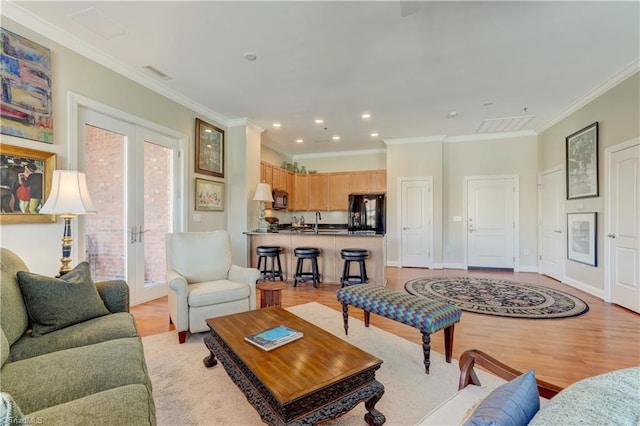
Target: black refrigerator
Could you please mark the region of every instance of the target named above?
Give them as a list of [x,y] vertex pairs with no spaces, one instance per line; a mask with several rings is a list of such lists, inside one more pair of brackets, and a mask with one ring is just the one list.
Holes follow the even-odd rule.
[[349,231],[354,233],[371,234],[385,234],[386,226],[386,205],[385,207],[386,195],[382,193],[375,194],[349,194]]

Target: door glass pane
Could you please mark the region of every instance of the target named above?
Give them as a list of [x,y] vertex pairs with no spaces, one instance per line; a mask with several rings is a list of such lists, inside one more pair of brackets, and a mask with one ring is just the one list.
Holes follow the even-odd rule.
[[143,239],[145,264],[144,275],[145,287],[155,286],[164,283],[166,271],[165,239],[166,233],[171,232],[172,216],[173,212],[172,205],[172,149],[144,141],[144,235]]
[[85,256],[91,267],[92,279],[96,281],[115,279],[125,279],[125,244],[123,231],[125,227],[125,159],[124,155],[125,143],[125,136],[85,124],[85,141],[87,172],[87,181],[91,198],[97,210],[97,214],[84,216],[85,220]]

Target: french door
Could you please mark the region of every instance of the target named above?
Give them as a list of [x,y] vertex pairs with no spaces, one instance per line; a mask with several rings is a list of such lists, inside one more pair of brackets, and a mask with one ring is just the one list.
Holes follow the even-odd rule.
[[174,230],[179,205],[179,188],[177,176],[179,168],[179,141],[171,137],[81,106],[78,110],[78,161],[81,169],[86,171],[90,194],[98,213],[84,218],[84,247],[86,259],[90,264],[94,280],[125,279],[130,288],[131,304],[134,305],[166,295],[165,234]]

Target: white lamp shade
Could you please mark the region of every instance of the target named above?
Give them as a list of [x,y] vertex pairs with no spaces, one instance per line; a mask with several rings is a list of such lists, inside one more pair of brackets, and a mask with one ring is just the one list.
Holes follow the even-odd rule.
[[53,170],[51,191],[47,200],[40,210],[41,214],[55,214],[78,215],[89,214],[97,212],[90,198],[86,181],[86,176],[83,172],[62,170]]
[[258,183],[257,189],[253,198],[254,201],[260,201],[273,202],[272,192],[269,184],[265,183]]

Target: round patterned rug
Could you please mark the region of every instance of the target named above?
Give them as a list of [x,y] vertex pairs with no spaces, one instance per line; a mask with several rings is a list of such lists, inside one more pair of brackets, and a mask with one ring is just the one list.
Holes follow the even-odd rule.
[[578,298],[569,294],[543,286],[531,284],[498,279],[462,277],[444,277],[440,278],[419,278],[408,281],[405,285],[406,291],[412,294],[456,305],[462,310],[475,313],[517,318],[540,319],[567,318],[580,315],[586,313],[589,308],[585,302]]

